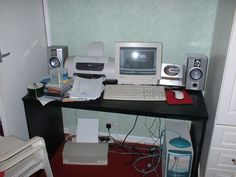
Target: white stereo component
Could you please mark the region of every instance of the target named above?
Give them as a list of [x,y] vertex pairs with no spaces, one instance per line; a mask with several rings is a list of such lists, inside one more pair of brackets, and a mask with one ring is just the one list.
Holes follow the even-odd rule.
[[167,63],[162,63],[161,74],[161,78],[159,82],[160,85],[172,86],[176,86],[181,87],[185,86],[185,76],[184,72],[185,70],[184,65],[171,64]]

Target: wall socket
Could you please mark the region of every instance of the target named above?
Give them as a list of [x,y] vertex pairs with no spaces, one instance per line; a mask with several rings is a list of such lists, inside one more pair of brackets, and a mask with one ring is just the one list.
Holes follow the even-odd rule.
[[114,127],[119,127],[119,125],[118,120],[113,119],[115,120],[110,120],[106,121],[106,124],[111,124],[111,128]]
[[110,131],[113,133],[120,133],[119,130],[119,125],[118,120],[108,120],[107,122],[106,120],[105,128],[107,124],[110,124],[111,126]]

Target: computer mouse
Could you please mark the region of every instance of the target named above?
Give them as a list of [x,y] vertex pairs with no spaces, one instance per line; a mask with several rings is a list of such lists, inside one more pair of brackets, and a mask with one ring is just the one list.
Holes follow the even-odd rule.
[[184,97],[183,91],[182,91],[177,90],[173,91],[176,99],[183,99]]
[[187,140],[185,138],[179,137],[177,137],[172,139],[169,141],[169,145],[170,144],[176,147],[181,148],[186,148],[191,146],[191,143]]

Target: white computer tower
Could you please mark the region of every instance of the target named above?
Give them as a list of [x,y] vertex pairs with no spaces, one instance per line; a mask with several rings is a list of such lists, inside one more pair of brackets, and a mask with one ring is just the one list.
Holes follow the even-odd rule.
[[[163,140],[162,161],[162,177],[189,177],[191,176],[191,172],[193,157],[193,150],[190,135],[188,124],[184,122],[180,122],[166,121],[165,130]],[[179,137],[183,138],[185,140],[184,143],[179,141],[180,142],[174,141],[179,139]]]

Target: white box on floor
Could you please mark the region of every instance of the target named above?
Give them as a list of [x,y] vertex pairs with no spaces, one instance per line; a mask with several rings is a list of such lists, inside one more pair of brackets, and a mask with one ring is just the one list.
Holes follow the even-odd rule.
[[70,142],[66,142],[62,153],[63,159],[63,164],[68,164],[87,165],[107,165],[108,163],[108,143],[82,143]]

